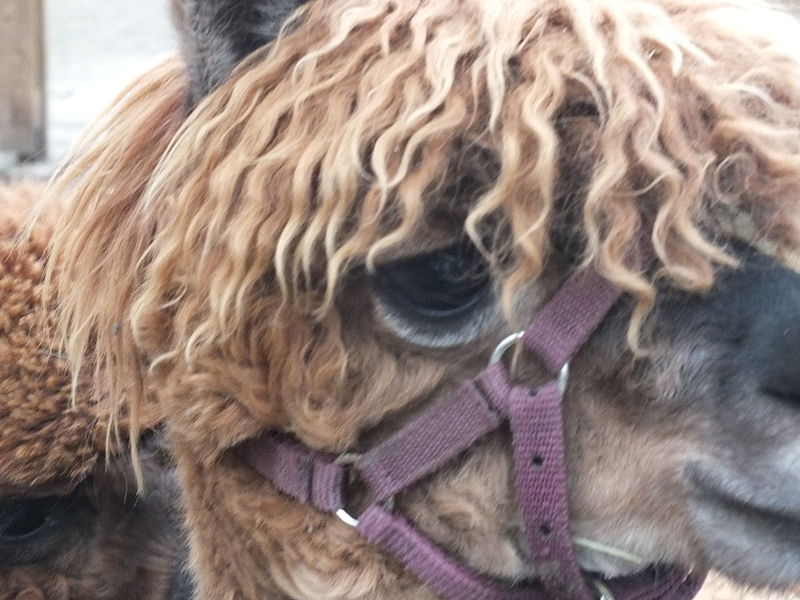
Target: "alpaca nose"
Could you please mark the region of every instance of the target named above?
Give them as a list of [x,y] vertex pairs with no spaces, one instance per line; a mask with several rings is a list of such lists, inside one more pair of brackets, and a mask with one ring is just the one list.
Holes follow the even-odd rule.
[[737,321],[742,324],[737,334],[740,352],[736,362],[742,372],[753,378],[760,391],[777,399],[795,402],[800,406],[800,275],[764,256],[751,253],[743,259],[743,268],[735,271],[723,279],[722,286],[729,290],[731,294],[721,294],[731,302],[727,309],[739,312]]

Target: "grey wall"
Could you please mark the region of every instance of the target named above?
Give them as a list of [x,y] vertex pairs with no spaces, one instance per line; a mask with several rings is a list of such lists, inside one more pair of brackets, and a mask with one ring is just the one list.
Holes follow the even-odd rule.
[[176,43],[173,36],[167,8],[167,0],[46,0],[46,32],[48,64],[49,138],[50,154],[48,162],[55,162],[64,155],[88,122],[101,111],[132,78],[175,49]]

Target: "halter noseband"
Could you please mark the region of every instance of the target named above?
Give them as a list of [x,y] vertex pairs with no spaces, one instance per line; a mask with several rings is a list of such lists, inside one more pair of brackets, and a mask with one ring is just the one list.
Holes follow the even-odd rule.
[[[393,435],[364,454],[336,459],[281,436],[270,435],[244,443],[240,449],[244,459],[282,492],[303,503],[333,514],[357,529],[364,538],[394,555],[410,571],[447,600],[589,600],[606,597],[618,600],[688,600],[696,595],[702,581],[674,571],[658,574],[651,570],[634,576],[588,582],[575,559],[569,524],[562,399],[570,362],[619,299],[620,292],[593,270],[573,274],[544,306],[528,329],[503,340],[493,355],[490,366],[450,395],[427,409]],[[393,498],[456,458],[505,422],[511,430],[517,498],[534,564],[540,568],[539,580],[512,585],[477,573],[451,556],[393,510]],[[520,339],[526,349],[537,355],[555,378],[535,390],[513,384],[501,356]],[[369,492],[372,503],[357,519],[347,514],[346,489],[352,469]]]

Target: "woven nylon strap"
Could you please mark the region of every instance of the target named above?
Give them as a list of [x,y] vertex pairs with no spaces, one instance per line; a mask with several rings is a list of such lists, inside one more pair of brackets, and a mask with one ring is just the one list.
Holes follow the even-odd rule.
[[[364,538],[392,553],[401,563],[445,599],[452,600],[591,600],[598,597],[575,560],[569,523],[563,415],[559,382],[555,379],[534,390],[513,384],[505,367],[500,363],[491,366],[452,394],[426,410],[386,440],[358,458],[352,466],[372,496],[373,504],[358,518],[357,528]],[[539,580],[511,586],[470,570],[395,513],[385,509],[386,502],[455,459],[504,422],[508,422],[511,432],[518,504],[524,520],[527,539]],[[539,312],[522,338],[525,348],[536,355],[553,375],[579,351],[616,302],[620,293],[595,272],[573,274]],[[297,500],[327,512],[338,512],[346,506],[345,488],[349,467],[284,437],[269,436],[243,444],[242,456],[276,487]],[[700,581],[673,573],[658,577],[649,572],[602,582],[617,600],[689,600],[698,592]]]

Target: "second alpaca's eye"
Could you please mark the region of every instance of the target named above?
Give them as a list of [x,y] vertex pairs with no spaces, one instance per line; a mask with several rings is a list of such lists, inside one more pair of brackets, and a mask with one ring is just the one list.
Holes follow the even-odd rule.
[[487,263],[475,247],[469,243],[461,243],[446,249],[392,263],[379,267],[372,277],[373,287],[382,300],[405,315],[423,319],[439,321],[461,317],[483,301],[490,290],[491,279]]
[[59,497],[59,496],[36,498],[0,499],[0,566],[33,564],[48,555],[65,542],[65,536],[87,511],[85,503],[79,499],[80,492],[76,491],[72,496]]
[[29,539],[41,533],[53,525],[53,517],[60,503],[60,499],[44,498],[46,499],[20,500],[0,504],[0,542],[7,543],[14,543]]

